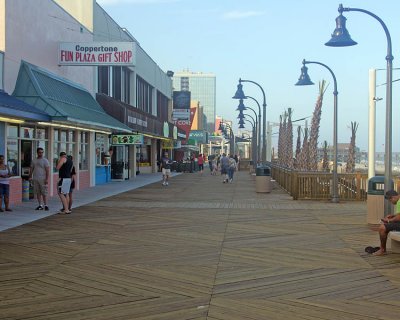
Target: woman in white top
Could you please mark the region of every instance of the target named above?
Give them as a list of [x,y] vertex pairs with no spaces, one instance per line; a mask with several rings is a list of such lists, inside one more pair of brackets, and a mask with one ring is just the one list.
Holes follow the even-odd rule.
[[11,176],[10,171],[7,165],[5,164],[3,155],[0,155],[0,212],[5,212],[2,208],[3,199],[4,197],[5,211],[12,211],[9,207],[9,177]]

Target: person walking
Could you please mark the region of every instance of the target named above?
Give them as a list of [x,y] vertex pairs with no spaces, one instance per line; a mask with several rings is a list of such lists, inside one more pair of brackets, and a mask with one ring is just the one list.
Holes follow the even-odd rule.
[[163,181],[162,185],[164,186],[168,186],[169,184],[168,180],[169,180],[170,175],[171,171],[171,161],[168,155],[168,152],[166,152],[165,151],[164,156],[162,159],[161,165],[163,177]]
[[232,183],[233,181],[234,172],[236,171],[237,165],[237,164],[233,156],[231,155],[230,154],[229,163],[228,174],[229,178],[229,182]]
[[221,158],[220,160],[221,170],[221,174],[223,177],[223,183],[228,183],[229,179],[228,175],[229,163],[229,158],[225,155],[227,154],[223,153]]
[[69,195],[71,184],[71,173],[73,165],[71,158],[68,158],[66,152],[61,152],[60,157],[57,164],[56,169],[59,170],[58,193],[63,206],[63,208],[60,213],[70,214],[71,212],[69,209]]
[[[5,164],[5,160],[4,155],[0,155],[0,212],[4,212],[4,210],[10,212],[13,210],[9,207],[9,194],[10,188],[9,188],[11,173],[10,168]],[[3,210],[2,208],[3,198],[4,200],[5,209]]]
[[204,165],[204,159],[202,154],[199,154],[198,159],[198,164],[200,175],[203,175]]
[[29,176],[29,180],[33,182],[34,193],[36,194],[38,205],[34,210],[44,210],[48,212],[49,208],[47,204],[48,186],[49,173],[50,167],[48,159],[43,156],[44,152],[43,148],[39,147],[37,150],[37,157],[31,161],[31,168]]
[[[71,183],[70,190],[68,195],[69,195],[68,209],[71,213],[72,212],[73,196],[73,192],[75,188],[76,184],[76,170],[74,164],[71,170]],[[71,161],[73,161],[73,157],[72,156],[68,156],[68,159],[69,157]]]

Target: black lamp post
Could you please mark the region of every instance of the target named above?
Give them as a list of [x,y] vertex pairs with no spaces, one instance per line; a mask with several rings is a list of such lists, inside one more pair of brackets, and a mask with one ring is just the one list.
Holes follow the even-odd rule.
[[[257,141],[257,131],[259,135],[259,139],[260,139],[260,128],[259,129],[260,123],[257,119],[257,115],[256,111],[252,108],[251,107],[247,107],[243,104],[243,100],[241,98],[240,101],[238,108],[235,110],[240,112],[238,118],[240,118],[242,114],[243,116],[243,111],[250,110],[254,113],[255,117],[255,133],[256,131],[255,139],[255,143],[256,157],[253,158],[256,164],[260,158],[260,153],[261,151],[259,147],[261,146],[260,144],[260,140],[258,140],[258,144]],[[261,115],[259,114],[258,115],[260,120]],[[248,96],[246,97],[249,98],[254,99]]]
[[250,121],[245,118],[244,120],[250,123],[252,127],[252,146],[251,151],[252,149],[252,153],[253,167],[255,171],[257,167],[257,133],[256,135],[257,129],[257,116],[254,117],[254,119],[251,115],[247,114],[244,114],[245,117],[248,117],[252,120]]
[[266,99],[264,90],[261,85],[256,82],[251,80],[247,80],[239,79],[239,83],[237,87],[237,91],[233,97],[233,99],[246,99],[247,97],[244,93],[242,87],[243,87],[242,82],[247,82],[252,83],[256,85],[261,89],[263,96],[263,123],[262,128],[263,132],[262,139],[262,155],[261,157],[263,162],[267,161],[266,160]]
[[235,143],[234,138],[234,134],[232,129],[230,125],[222,120],[221,121],[219,126],[219,130],[226,134],[226,128],[229,129],[229,133],[230,147],[230,153],[233,155],[235,152],[234,145]]
[[260,129],[261,123],[261,108],[259,102],[254,98],[250,96],[246,96],[246,98],[252,99],[257,104],[258,108],[258,125],[256,129],[256,131],[258,134],[258,146],[257,159],[260,160],[261,158],[261,127]]
[[322,63],[314,61],[309,61],[303,60],[303,66],[301,69],[301,74],[299,79],[296,85],[302,86],[305,85],[312,85],[314,84],[311,80],[307,72],[308,68],[304,65],[309,64],[317,64],[322,66],[326,68],[331,74],[333,78],[334,84],[334,89],[333,93],[334,97],[334,121],[333,140],[334,156],[332,184],[332,199],[331,201],[335,203],[339,202],[338,189],[337,163],[338,158],[337,145],[337,129],[338,125],[337,121],[338,107],[338,97],[337,84],[336,77],[332,70],[326,65]]
[[[341,13],[346,12],[355,11],[364,13],[378,20],[385,32],[387,40],[387,53],[386,57],[387,65],[386,92],[386,122],[385,145],[385,167],[384,186],[385,192],[391,189],[392,183],[392,83],[393,61],[391,37],[388,29],[382,19],[373,13],[364,9],[354,8],[344,8],[342,4],[340,4],[338,9],[339,15],[336,19],[336,27],[332,35],[332,37],[325,45],[334,47],[351,46],[357,44],[356,42],[352,40],[346,28],[346,19]],[[389,201],[385,201],[384,206],[385,215],[391,214],[393,211]]]

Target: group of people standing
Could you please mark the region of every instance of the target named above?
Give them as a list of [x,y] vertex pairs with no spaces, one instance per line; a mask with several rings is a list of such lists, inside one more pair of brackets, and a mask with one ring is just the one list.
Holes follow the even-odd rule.
[[[48,160],[44,156],[44,149],[40,147],[36,149],[37,157],[32,160],[30,168],[29,180],[33,185],[33,191],[36,196],[39,205],[34,209],[49,211],[48,200],[48,186],[50,175],[50,165]],[[72,156],[67,156],[66,152],[61,152],[56,168],[59,172],[59,178],[57,188],[59,197],[63,206],[59,213],[71,214],[73,199],[72,195],[75,187],[76,170],[73,164],[73,160]],[[9,211],[13,211],[9,206],[10,182],[10,178],[12,174],[9,168],[5,163],[3,155],[0,155],[0,212]],[[4,200],[5,208],[3,211],[2,206],[3,200]]]
[[[76,170],[73,164],[73,156],[67,156],[66,152],[61,152],[56,167],[59,172],[59,178],[57,186],[57,191],[63,207],[60,209],[60,213],[70,214],[72,211],[72,206],[73,200],[72,196],[75,185]],[[50,165],[48,160],[43,156],[44,152],[43,148],[38,147],[37,150],[37,157],[32,160],[29,179],[33,184],[34,193],[36,194],[38,205],[34,210],[43,210],[48,211],[49,209],[47,202],[48,190],[48,184],[50,172]]]
[[222,155],[215,157],[209,157],[209,165],[210,171],[212,175],[216,175],[218,171],[220,171],[222,176],[223,176],[223,183],[233,183],[234,173],[238,168],[238,163],[239,159],[238,159],[237,155],[231,155],[227,156],[224,152]]

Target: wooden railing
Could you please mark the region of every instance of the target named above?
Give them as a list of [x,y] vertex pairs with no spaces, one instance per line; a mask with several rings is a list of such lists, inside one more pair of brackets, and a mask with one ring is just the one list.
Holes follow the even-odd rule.
[[[332,173],[320,172],[304,172],[281,167],[270,163],[271,173],[272,178],[296,200],[305,199],[320,200],[331,199]],[[349,174],[341,173],[338,176],[338,195],[340,200],[351,200],[364,201],[367,197],[368,177],[366,173],[353,173]]]

